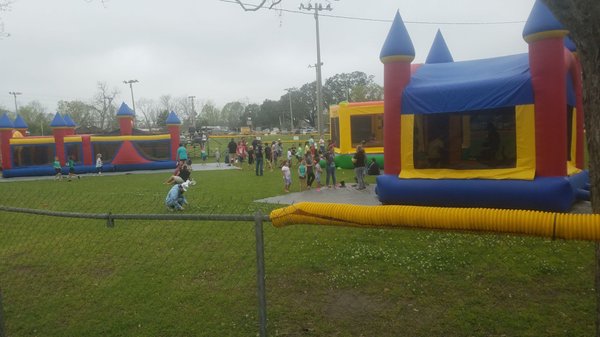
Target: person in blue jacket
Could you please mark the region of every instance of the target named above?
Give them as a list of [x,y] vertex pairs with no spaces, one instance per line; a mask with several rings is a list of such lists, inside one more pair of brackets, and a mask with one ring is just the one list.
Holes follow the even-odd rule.
[[165,200],[165,203],[168,209],[172,211],[177,210],[184,210],[183,206],[188,203],[183,193],[187,191],[188,185],[186,181],[186,183],[178,184],[173,185],[169,191]]

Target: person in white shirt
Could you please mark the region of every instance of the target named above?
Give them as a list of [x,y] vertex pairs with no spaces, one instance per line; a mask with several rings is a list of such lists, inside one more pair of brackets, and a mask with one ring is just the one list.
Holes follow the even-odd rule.
[[99,175],[103,174],[102,173],[103,165],[102,156],[99,152],[96,157],[96,173]]
[[291,161],[285,161],[281,169],[283,177],[284,183],[284,190],[285,192],[289,192],[289,189],[291,185],[292,180],[291,179],[291,172],[289,166],[289,162]]

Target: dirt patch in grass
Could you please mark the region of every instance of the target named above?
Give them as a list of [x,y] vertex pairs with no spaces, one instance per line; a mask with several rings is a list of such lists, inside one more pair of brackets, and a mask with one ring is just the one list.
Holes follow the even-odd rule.
[[323,315],[326,320],[335,321],[341,320],[356,321],[360,321],[371,320],[378,316],[378,313],[383,312],[389,309],[390,305],[381,299],[349,290],[332,290],[328,296],[323,306]]

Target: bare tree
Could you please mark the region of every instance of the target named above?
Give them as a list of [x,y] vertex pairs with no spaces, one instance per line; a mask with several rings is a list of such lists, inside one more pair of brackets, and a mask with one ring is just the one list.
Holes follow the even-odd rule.
[[[4,12],[10,10],[10,7],[13,1],[11,0],[0,0],[0,12]],[[0,18],[0,38],[10,36],[10,34],[6,33],[5,32],[4,27],[4,23]]]
[[172,96],[170,95],[161,95],[159,99],[159,105],[161,110],[169,112],[173,110],[174,110],[174,106],[172,102]]
[[146,127],[151,133],[154,126],[155,128],[157,124],[157,118],[160,111],[160,107],[151,99],[140,98],[142,99],[138,99],[136,106],[136,110],[142,114],[144,118]]
[[114,99],[120,94],[119,90],[115,88],[109,91],[108,85],[104,82],[98,82],[97,87],[98,91],[94,97],[93,102],[93,106],[98,116],[97,122],[97,126],[101,129],[108,128],[110,123],[110,116],[115,113],[116,109],[113,104]]
[[[259,4],[257,5],[249,4],[245,3],[240,0],[236,0],[236,1],[244,10],[245,11],[256,11],[264,7],[267,0],[261,0]],[[271,4],[268,9],[271,9],[278,4],[283,0],[271,0]]]

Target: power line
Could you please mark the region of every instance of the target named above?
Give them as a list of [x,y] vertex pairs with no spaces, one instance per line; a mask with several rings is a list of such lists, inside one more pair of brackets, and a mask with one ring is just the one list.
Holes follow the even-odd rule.
[[[438,25],[493,25],[516,24],[522,24],[527,22],[523,20],[515,21],[499,21],[477,22],[458,22],[436,21],[412,21],[404,20],[403,22],[406,24]],[[344,16],[329,14],[319,14],[323,17],[328,17],[338,19],[372,22],[390,23],[394,20],[385,19],[381,19],[358,17]],[[272,8],[264,7],[264,9],[296,14],[309,15],[314,15],[311,13],[304,12],[297,10],[292,10],[280,8]],[[232,0],[217,0],[217,1],[239,5],[236,1]],[[242,3],[245,5],[252,6],[252,4]]]

